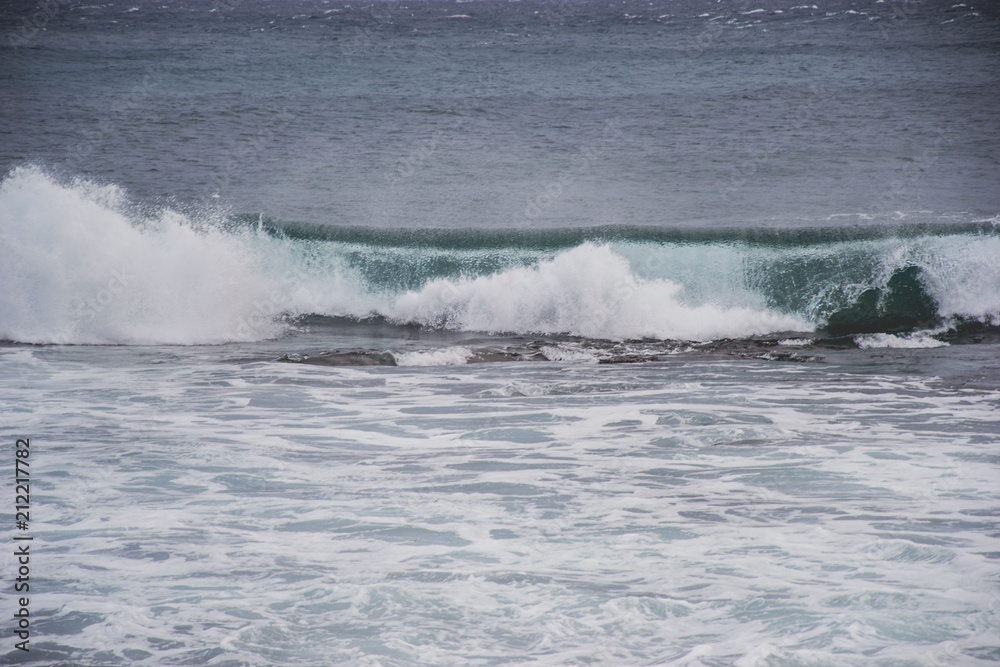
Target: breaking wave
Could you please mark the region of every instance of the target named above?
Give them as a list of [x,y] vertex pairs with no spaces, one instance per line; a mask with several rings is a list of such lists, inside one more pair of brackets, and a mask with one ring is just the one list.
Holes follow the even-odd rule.
[[[80,180],[62,184],[35,166],[13,170],[0,185],[0,339],[32,343],[197,344],[260,340],[286,334],[299,317],[311,314],[356,318],[383,317],[391,321],[472,331],[518,333],[562,333],[596,338],[702,340],[821,329],[839,335],[890,335],[967,320],[997,325],[1000,309],[1000,234],[990,221],[959,227],[885,229],[817,228],[750,232],[611,228],[563,230],[393,230],[369,228],[310,228],[217,213],[193,216],[166,209],[150,211],[131,203],[120,189]],[[864,338],[875,346],[890,338]]]

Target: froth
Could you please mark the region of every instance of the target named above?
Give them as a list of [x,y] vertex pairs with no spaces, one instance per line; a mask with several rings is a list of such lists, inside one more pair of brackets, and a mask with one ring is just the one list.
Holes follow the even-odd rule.
[[36,343],[212,343],[263,338],[281,332],[270,311],[255,319],[253,315],[266,300],[268,285],[254,270],[254,261],[245,239],[211,226],[197,226],[184,216],[168,210],[151,217],[131,216],[120,192],[114,187],[101,188],[85,182],[63,187],[36,168],[20,168],[11,173],[0,186],[0,226],[4,257],[0,270],[0,338]]
[[[119,189],[80,181],[62,185],[36,167],[22,167],[11,172],[0,185],[0,338],[32,343],[199,344],[258,340],[281,335],[296,316],[311,314],[356,317],[383,316],[393,321],[484,332],[563,334],[609,339],[653,338],[696,341],[789,331],[810,332],[870,288],[883,290],[898,268],[918,266],[922,284],[938,305],[940,317],[965,316],[996,324],[1000,311],[1000,237],[986,233],[767,246],[745,243],[586,242],[560,251],[510,246],[483,248],[435,248],[418,244],[352,243],[316,238],[299,238],[234,224],[226,216],[209,212],[195,219],[165,208],[151,214],[132,207]],[[406,363],[438,363],[442,360],[415,356]]]
[[934,338],[927,332],[920,331],[907,335],[897,335],[886,333],[868,334],[855,337],[856,344],[863,349],[894,348],[909,349],[932,348],[945,346],[949,344]]
[[939,303],[941,314],[946,317],[957,315],[991,321],[1000,311],[1000,236],[969,235],[960,237],[938,238],[921,243],[917,242],[912,262],[924,268],[928,286]]
[[468,347],[457,346],[427,351],[398,352],[393,354],[398,366],[426,366],[459,365],[466,364],[474,353]]
[[710,304],[690,305],[683,302],[682,286],[666,279],[642,279],[635,276],[628,261],[608,246],[586,243],[531,267],[519,267],[488,276],[433,280],[422,289],[399,296],[393,307],[392,316],[398,319],[426,324],[490,332],[564,333],[599,338],[619,339],[644,337],[692,340],[745,336],[783,330],[811,330],[810,324],[789,315],[743,307],[722,307]]

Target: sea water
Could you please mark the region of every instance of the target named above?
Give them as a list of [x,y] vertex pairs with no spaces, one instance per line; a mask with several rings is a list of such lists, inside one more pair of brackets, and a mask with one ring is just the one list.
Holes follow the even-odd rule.
[[[574,2],[147,2],[87,4],[18,2],[0,11],[0,431],[8,457],[1,662],[55,665],[491,665],[495,664],[706,665],[979,665],[1000,661],[1000,237],[998,59],[1000,19],[991,3]],[[15,442],[30,439],[30,522],[15,523]],[[15,593],[19,548],[30,535],[30,592]],[[29,597],[29,652],[15,647],[20,594]]]

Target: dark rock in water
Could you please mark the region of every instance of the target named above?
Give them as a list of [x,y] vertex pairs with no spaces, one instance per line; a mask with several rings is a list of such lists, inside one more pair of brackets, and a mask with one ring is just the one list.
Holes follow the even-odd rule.
[[860,295],[854,305],[835,313],[828,318],[826,330],[835,335],[905,331],[920,327],[932,327],[939,324],[938,304],[925,290],[921,276],[921,269],[915,265],[894,272],[884,290],[868,289]]
[[951,321],[952,328],[948,331],[934,337],[952,345],[975,344],[987,343],[992,344],[1000,344],[1000,327],[971,318],[959,317]]
[[327,366],[397,366],[395,358],[390,353],[360,352],[347,352],[345,353],[336,353],[322,354],[315,357],[306,358],[303,363]]
[[807,354],[797,350],[788,350],[779,348],[777,339],[757,338],[755,339],[739,339],[735,340],[727,339],[716,341],[700,346],[700,351],[739,358],[789,362],[821,362],[825,358],[821,355]]
[[468,363],[483,363],[502,362],[525,361],[546,361],[550,360],[544,354],[537,350],[528,349],[524,350],[498,349],[493,348],[487,349],[483,349],[475,350],[473,356],[468,359]]
[[524,360],[524,356],[516,352],[512,352],[503,350],[487,349],[475,351],[474,355],[468,359],[468,363],[481,363],[504,362],[520,361]]
[[712,445],[717,447],[740,446],[758,446],[766,444],[771,441],[765,439],[744,439],[740,440],[716,443]]
[[337,351],[324,353],[310,357],[294,354],[282,356],[278,361],[336,367],[345,366],[397,366],[396,360],[390,353],[372,352],[342,352]]
[[659,356],[646,356],[635,354],[627,354],[623,355],[616,355],[611,357],[603,358],[598,361],[599,364],[617,364],[640,363],[659,360]]

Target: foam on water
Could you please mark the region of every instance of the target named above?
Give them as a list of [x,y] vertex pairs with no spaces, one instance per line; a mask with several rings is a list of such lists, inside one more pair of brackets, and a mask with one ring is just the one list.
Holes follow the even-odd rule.
[[710,304],[695,306],[684,304],[680,297],[683,287],[668,280],[647,280],[636,278],[628,261],[608,247],[586,243],[532,267],[511,269],[491,276],[433,281],[419,291],[402,295],[395,304],[391,315],[403,320],[479,331],[564,333],[603,338],[658,338],[692,340],[744,336],[782,330],[808,330],[811,325],[800,319],[778,313],[743,307],[725,308]]
[[804,338],[790,338],[788,339],[782,339],[777,341],[777,344],[782,346],[797,347],[803,347],[811,345],[814,341],[812,339]]
[[256,271],[248,238],[209,226],[196,227],[189,219],[168,210],[145,219],[130,211],[119,189],[82,182],[63,187],[36,169],[17,169],[0,186],[0,240],[4,254],[0,269],[0,338],[37,343],[205,343],[257,339],[277,334],[279,330],[270,316],[249,325],[245,321],[269,287]]
[[885,333],[867,334],[856,337],[855,341],[861,349],[890,348],[917,349],[922,348],[933,348],[947,346],[948,343],[936,339],[926,332],[916,332],[904,336]]
[[570,345],[562,345],[560,346],[542,346],[541,351],[547,359],[554,361],[580,361],[588,363],[596,363],[600,360],[596,351],[592,350],[583,349],[578,346]]
[[[861,373],[851,364],[692,361],[681,357],[657,366],[612,366],[576,363],[463,365],[446,368],[339,368],[224,360],[206,348],[0,348],[0,401],[13,407],[3,427],[32,435],[41,489],[33,531],[41,550],[31,568],[45,575],[45,586],[31,601],[49,663],[104,665],[150,658],[164,664],[466,664],[471,662],[740,665],[974,664],[1000,647],[996,558],[996,360],[978,346],[955,346],[938,351],[991,374],[978,390],[961,375],[946,379],[927,374],[916,357]],[[850,350],[851,359],[875,359],[863,350]],[[10,571],[13,552],[3,553],[0,564]]]
[[[700,341],[788,331],[809,332],[847,311],[849,333],[899,332],[882,327],[900,321],[962,317],[995,323],[1000,313],[1000,236],[987,232],[829,241],[758,243],[723,239],[692,242],[610,239],[556,241],[541,235],[539,247],[522,247],[529,237],[491,246],[431,247],[414,231],[414,243],[342,241],[290,235],[211,211],[196,219],[168,209],[149,210],[129,202],[119,188],[80,181],[62,185],[38,168],[26,167],[13,170],[0,185],[0,232],[5,260],[0,266],[0,338],[31,343],[189,344],[260,340],[287,333],[297,317],[312,314],[358,318],[381,316],[395,322],[482,332],[565,334],[617,340],[643,338]],[[879,312],[882,302],[896,304],[889,316]],[[905,309],[919,307],[921,315],[908,319]]]
[[465,364],[475,354],[472,350],[463,346],[453,346],[434,350],[406,352],[398,352],[393,354],[398,366],[432,366]]

